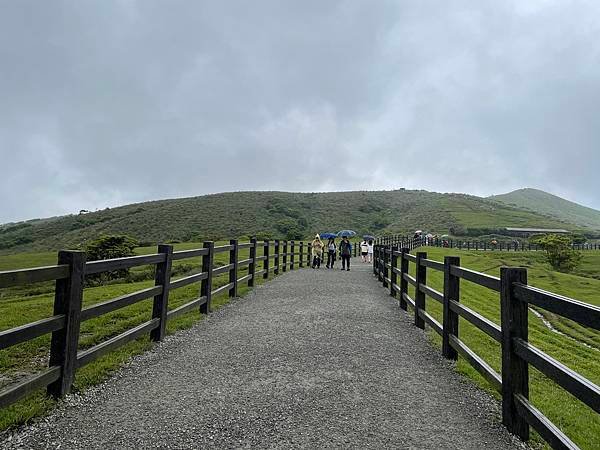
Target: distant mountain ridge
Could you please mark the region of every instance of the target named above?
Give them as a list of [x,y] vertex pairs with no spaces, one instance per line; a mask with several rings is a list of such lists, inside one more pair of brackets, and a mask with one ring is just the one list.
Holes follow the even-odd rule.
[[127,234],[150,246],[159,242],[217,240],[256,235],[260,239],[269,238],[306,239],[318,232],[352,229],[360,234],[366,233],[378,235],[400,233],[413,233],[417,228],[441,234],[452,232],[461,235],[469,232],[473,235],[485,234],[502,227],[532,227],[578,229],[582,226],[555,217],[497,201],[469,195],[399,189],[390,191],[361,191],[318,193],[298,193],[269,191],[257,192],[234,192],[132,204],[90,213],[27,221],[0,227],[0,252],[5,254],[25,251],[56,250],[62,248],[81,248],[86,242],[103,234]]
[[501,202],[508,205],[527,209],[536,213],[552,216],[559,220],[565,221],[582,227],[600,230],[600,211],[587,207],[578,204],[541,190],[530,188],[525,188],[510,192],[506,194],[491,196],[490,199]]

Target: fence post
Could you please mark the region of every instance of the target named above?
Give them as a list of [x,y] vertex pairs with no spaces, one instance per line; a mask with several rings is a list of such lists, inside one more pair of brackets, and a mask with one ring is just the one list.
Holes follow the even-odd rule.
[[382,267],[383,271],[383,287],[386,288],[388,287],[388,282],[387,284],[386,278],[389,278],[389,273],[387,265],[388,264],[390,260],[389,255],[389,248],[391,248],[387,246],[384,248],[383,259],[383,263]]
[[290,241],[290,270],[294,270],[294,266],[295,254],[294,252],[295,248],[295,241],[291,240],[293,241]]
[[202,272],[207,274],[206,278],[201,281],[201,287],[200,296],[206,298],[206,302],[200,306],[200,313],[205,314],[209,314],[211,310],[212,282],[213,273],[212,273],[214,253],[214,241],[205,241],[202,247],[208,249],[208,253],[202,257]]
[[309,241],[309,243],[307,243],[307,265],[309,268],[312,267],[312,245]]
[[264,272],[263,275],[263,279],[268,279],[269,274],[269,270],[270,248],[270,241],[268,240],[264,240],[263,253],[264,258],[263,263],[263,268]]
[[159,326],[151,331],[150,335],[151,341],[162,341],[166,333],[166,328],[169,293],[169,288],[172,264],[173,245],[158,245],[158,253],[165,254],[165,261],[156,265],[155,276],[155,286],[162,286],[162,293],[154,297],[153,306],[152,318],[159,318]]
[[420,284],[426,284],[427,280],[427,267],[421,264],[421,260],[427,258],[427,252],[417,252],[416,257],[416,282],[417,286],[415,288],[415,320],[414,318],[415,324],[418,328],[424,329],[425,325],[424,321],[418,314],[421,309],[426,310],[425,298],[425,294],[420,290]]
[[56,280],[54,307],[54,315],[65,314],[65,324],[63,328],[52,332],[49,366],[61,366],[60,378],[47,386],[47,393],[56,398],[60,397],[70,392],[74,380],[77,363],[77,353],[80,327],[86,256],[84,252],[74,251],[58,251],[58,265],[65,264],[69,266],[69,278]]
[[450,299],[460,303],[460,278],[450,273],[450,266],[460,266],[460,257],[446,256],[444,259],[444,281],[443,304],[443,322],[442,345],[442,354],[446,359],[457,360],[458,356],[457,352],[450,344],[449,335],[459,336],[459,315],[450,309]]
[[280,254],[280,241],[276,239],[274,242],[274,268],[273,272],[274,276],[279,274]]
[[229,289],[229,298],[237,297],[238,293],[238,284],[237,280],[238,266],[238,239],[230,239],[230,245],[233,245],[233,249],[230,250],[229,255],[229,264],[234,266],[229,270],[229,283],[234,285]]
[[515,434],[525,441],[529,439],[529,425],[519,414],[515,406],[514,395],[519,394],[529,399],[528,370],[528,364],[513,351],[512,343],[516,337],[528,341],[528,305],[514,297],[514,283],[527,284],[527,270],[523,268],[515,268],[501,267],[501,318],[502,340],[502,421],[511,433]]
[[383,250],[383,244],[382,244],[378,246],[378,256],[377,260],[378,262],[377,267],[377,271],[378,281],[382,282],[383,281],[382,276],[382,267],[384,255]]
[[283,240],[282,253],[282,271],[285,272],[287,271],[287,257],[288,243],[286,239],[284,242]]
[[401,276],[400,283],[400,308],[406,311],[407,309],[407,303],[403,296],[408,294],[408,283],[405,279],[403,275],[408,273],[409,267],[409,261],[405,258],[405,254],[409,253],[409,248],[405,247],[401,249],[401,253],[400,258],[401,258],[400,265]]
[[398,259],[398,255],[397,257],[396,253],[398,249],[397,245],[392,247],[391,259],[390,280],[391,280],[390,287],[390,295],[395,298],[397,295],[395,287],[397,284],[397,274],[396,272],[398,264],[397,265]]
[[302,241],[300,241],[299,246],[299,255],[298,264],[300,268],[303,268],[304,258],[303,250],[304,246],[304,242]]
[[372,260],[373,266],[373,274],[376,275],[377,275],[377,268],[378,250],[378,246],[379,245],[375,244],[373,246],[373,262]]
[[256,262],[257,244],[257,240],[255,236],[250,239],[251,246],[249,249],[249,255],[250,263],[248,267],[248,273],[249,277],[247,285],[249,287],[253,287],[255,283],[254,282],[255,275],[256,271]]

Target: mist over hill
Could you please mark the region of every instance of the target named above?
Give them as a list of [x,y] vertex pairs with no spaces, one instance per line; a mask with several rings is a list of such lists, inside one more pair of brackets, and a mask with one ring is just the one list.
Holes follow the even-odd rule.
[[419,190],[401,190],[389,191],[359,191],[320,193],[260,192],[235,192],[132,204],[90,213],[35,220],[5,225],[0,228],[0,251],[7,253],[35,250],[51,250],[82,247],[89,240],[103,234],[124,233],[148,244],[161,242],[218,239],[256,235],[261,238],[307,238],[319,232],[350,228],[362,234],[412,233],[416,228],[441,233],[455,232],[459,234],[472,229],[490,229],[508,226],[582,228],[578,224],[541,212],[535,212],[498,201],[464,194],[444,194]]

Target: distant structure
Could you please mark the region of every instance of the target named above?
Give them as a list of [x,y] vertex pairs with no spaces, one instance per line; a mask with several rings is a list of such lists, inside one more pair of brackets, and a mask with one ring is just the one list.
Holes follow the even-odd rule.
[[550,234],[548,233],[557,234],[568,234],[570,231],[563,229],[556,229],[534,228],[520,228],[508,227],[504,229],[512,236],[524,237],[528,237],[534,234]]

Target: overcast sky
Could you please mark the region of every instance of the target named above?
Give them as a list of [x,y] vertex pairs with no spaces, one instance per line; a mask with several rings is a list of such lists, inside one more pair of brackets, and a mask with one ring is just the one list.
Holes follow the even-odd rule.
[[237,190],[313,191],[409,188],[488,195],[525,187],[539,188],[600,209],[600,1],[535,0],[451,1],[218,1],[0,0],[0,222],[69,213],[141,201]]

